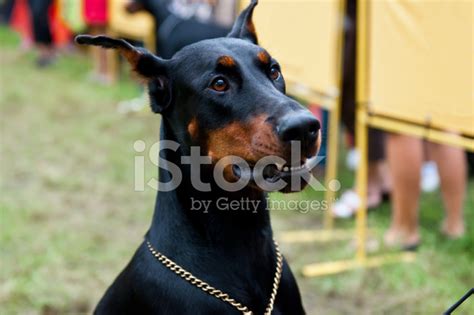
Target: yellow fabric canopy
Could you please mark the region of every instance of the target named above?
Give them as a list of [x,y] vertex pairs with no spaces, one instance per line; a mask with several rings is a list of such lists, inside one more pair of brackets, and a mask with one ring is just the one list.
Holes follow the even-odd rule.
[[[260,45],[266,48],[280,63],[286,80],[292,82],[297,83],[316,92],[333,96],[338,94],[338,55],[337,48],[340,32],[340,1],[336,0],[260,0],[254,14],[254,21]],[[246,7],[250,1],[241,1],[241,8]]]
[[473,80],[474,66],[473,62],[474,50],[473,24],[474,2],[467,0],[440,1],[420,0],[378,0],[368,2],[368,43],[368,90],[369,112],[421,124],[427,124],[445,130],[474,136],[474,89]]

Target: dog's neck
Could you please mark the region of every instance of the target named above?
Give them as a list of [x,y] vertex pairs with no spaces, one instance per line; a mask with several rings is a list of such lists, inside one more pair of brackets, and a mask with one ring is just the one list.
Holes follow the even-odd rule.
[[[213,179],[211,167],[203,169],[201,173],[202,182],[211,184],[211,192],[202,192],[194,188],[191,182],[190,167],[181,163],[182,152],[179,148],[176,152],[169,150],[163,150],[159,153],[161,158],[177,165],[182,173],[182,182],[177,188],[167,192],[163,191],[158,191],[152,224],[148,236],[156,244],[171,240],[168,234],[196,243],[200,243],[204,246],[211,244],[215,247],[220,245],[229,246],[233,242],[240,245],[247,242],[260,243],[267,243],[272,237],[269,214],[267,207],[266,194],[253,188],[246,188],[237,192],[228,192],[220,188]],[[169,140],[178,142],[167,122],[163,119],[161,131],[161,140]],[[169,172],[159,167],[159,182],[167,182],[171,180],[171,176]],[[229,209],[230,205],[235,206],[234,210]],[[182,228],[185,224],[187,228]]]

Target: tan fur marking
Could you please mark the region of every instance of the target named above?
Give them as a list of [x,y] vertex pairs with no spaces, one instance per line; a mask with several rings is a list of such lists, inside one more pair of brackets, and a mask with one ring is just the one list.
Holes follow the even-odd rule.
[[268,64],[270,62],[270,58],[269,54],[265,51],[260,51],[257,55],[257,57],[260,62],[264,64]]
[[[224,127],[212,131],[208,134],[207,141],[208,154],[213,162],[216,162],[227,156],[239,156],[253,165],[260,159],[265,156],[272,155],[281,156],[282,152],[278,138],[274,133],[271,125],[266,122],[266,116],[261,115],[256,117],[247,123],[239,122],[234,122]],[[224,168],[223,173],[226,180],[232,182],[236,180],[230,165]]]
[[253,23],[252,19],[249,19],[247,22],[246,26],[248,31],[252,34],[256,36],[256,32],[254,23]]
[[134,50],[125,49],[123,48],[118,48],[119,52],[123,55],[132,66],[134,68],[136,67],[138,63],[141,56],[141,53]]
[[234,122],[222,128],[209,132],[207,145],[209,154],[214,162],[226,156],[232,155],[239,156],[250,162],[256,162],[262,157],[270,155],[282,156],[283,152],[278,138],[275,134],[271,125],[266,122],[266,116],[262,115],[256,117],[247,123],[239,122]]
[[187,129],[192,139],[196,139],[198,136],[198,126],[197,119],[195,118],[193,118],[188,125]]
[[232,57],[228,56],[223,56],[219,58],[218,61],[219,64],[225,67],[232,67],[236,65],[235,61]]

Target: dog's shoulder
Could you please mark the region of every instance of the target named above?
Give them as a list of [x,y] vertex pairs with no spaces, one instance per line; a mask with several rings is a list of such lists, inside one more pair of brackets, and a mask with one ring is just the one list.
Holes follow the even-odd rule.
[[108,289],[98,305],[94,313],[99,315],[108,314],[196,314],[203,310],[221,310],[217,314],[222,314],[228,311],[224,302],[223,306],[219,300],[215,300],[197,288],[191,285],[161,264],[156,259],[149,251],[144,243],[137,250],[135,254],[129,263],[119,275]]
[[148,313],[139,308],[146,306],[140,302],[140,296],[137,290],[140,285],[140,274],[141,272],[139,268],[140,262],[144,256],[141,254],[143,245],[141,245],[131,260],[113,282],[99,302],[93,314],[101,315],[106,314],[132,314],[140,309],[140,313]]

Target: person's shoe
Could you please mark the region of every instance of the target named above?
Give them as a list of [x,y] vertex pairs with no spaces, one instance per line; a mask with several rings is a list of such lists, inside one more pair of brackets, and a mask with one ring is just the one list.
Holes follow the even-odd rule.
[[360,204],[360,199],[356,192],[349,190],[344,192],[341,196],[339,200],[338,200],[332,204],[331,210],[334,216],[338,218],[348,218],[352,216],[357,210]]
[[[354,214],[358,209],[360,205],[360,198],[354,190],[348,190],[341,195],[340,199],[333,203],[331,210],[334,216],[338,218],[348,218],[354,215]],[[374,193],[369,193],[367,197],[367,209],[372,210],[380,206],[382,202],[390,199],[390,193],[386,192],[378,192]]]
[[400,231],[396,231],[392,228],[387,231],[384,236],[384,243],[386,247],[391,248],[399,249],[403,251],[416,251],[420,245],[420,238],[418,234],[415,234],[408,236],[404,233]]
[[346,158],[345,164],[346,162],[346,166],[349,170],[354,171],[356,170],[359,164],[360,158],[360,156],[357,150],[357,149],[352,148],[354,149],[350,149],[347,153]]
[[441,229],[441,233],[450,239],[456,239],[461,237],[464,236],[465,232],[465,227],[463,222],[456,224],[448,224],[447,220],[446,219],[442,224]]
[[50,66],[54,64],[56,60],[57,59],[53,56],[40,56],[36,61],[36,66],[39,68],[45,68]]

